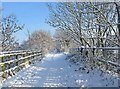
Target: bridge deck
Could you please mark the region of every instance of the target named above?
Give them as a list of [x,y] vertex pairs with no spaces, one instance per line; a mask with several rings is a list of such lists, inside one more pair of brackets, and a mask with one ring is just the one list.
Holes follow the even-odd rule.
[[[65,60],[66,56],[66,55],[62,53],[60,54],[50,54],[46,55],[46,57],[41,61],[31,65],[30,67],[19,72],[13,77],[5,81],[2,86],[4,87],[8,86],[17,87],[50,87],[69,87],[92,86],[90,87],[95,86],[100,87],[100,86],[104,87],[105,86],[112,86],[116,87],[118,86],[117,84],[118,82],[113,76],[110,80],[108,75],[105,75],[101,77],[100,75],[100,71],[97,70],[89,73],[88,74],[84,73],[82,73],[79,71],[75,71],[75,69],[79,66],[70,63],[70,62],[67,61],[69,60]],[[108,80],[105,80],[106,76],[107,76]]]

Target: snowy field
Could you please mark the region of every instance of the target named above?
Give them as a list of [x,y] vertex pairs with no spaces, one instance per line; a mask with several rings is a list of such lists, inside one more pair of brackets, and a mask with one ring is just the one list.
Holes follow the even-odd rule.
[[99,76],[101,75],[100,71],[96,69],[97,70],[90,71],[89,73],[81,71],[75,71],[79,68],[78,67],[82,65],[83,64],[76,65],[72,63],[67,60],[65,60],[67,56],[63,53],[58,53],[60,54],[47,54],[45,58],[41,61],[31,65],[31,66],[17,73],[14,77],[10,78],[4,82],[1,86],[4,87],[117,87],[118,85],[118,81],[116,77],[114,76],[111,77],[111,75],[105,74],[103,76]]

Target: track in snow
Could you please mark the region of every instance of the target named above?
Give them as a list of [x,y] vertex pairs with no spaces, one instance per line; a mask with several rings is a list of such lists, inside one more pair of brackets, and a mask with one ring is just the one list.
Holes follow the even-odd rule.
[[[37,63],[33,64],[28,68],[24,69],[23,70],[19,72],[13,77],[5,81],[2,86],[5,87],[78,87],[83,86],[81,87],[88,86],[98,86],[96,87],[104,86],[102,87],[106,86],[106,80],[104,83],[101,77],[97,75],[85,74],[79,73],[81,72],[76,72],[74,68],[76,67],[72,66],[68,66],[71,64],[66,60],[65,61],[66,55],[62,53],[59,54],[50,54],[46,55],[46,57],[41,61]],[[115,85],[110,85],[113,86],[117,85],[117,83],[113,84]]]

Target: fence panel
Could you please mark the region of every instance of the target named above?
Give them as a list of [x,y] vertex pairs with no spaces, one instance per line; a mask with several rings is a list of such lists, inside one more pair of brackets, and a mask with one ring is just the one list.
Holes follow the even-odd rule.
[[15,75],[15,73],[22,69],[22,68],[26,67],[31,64],[31,63],[34,59],[34,62],[38,56],[39,58],[41,56],[42,58],[42,53],[41,52],[37,52],[23,51],[17,51],[19,52],[15,51],[17,52],[5,52],[1,53],[0,58],[0,76],[3,78],[7,78],[7,77]]

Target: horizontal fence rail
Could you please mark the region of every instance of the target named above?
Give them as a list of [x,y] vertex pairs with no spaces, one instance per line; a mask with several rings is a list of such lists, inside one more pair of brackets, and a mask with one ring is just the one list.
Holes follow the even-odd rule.
[[[37,57],[41,57],[40,56],[42,57],[42,52],[37,52],[23,51],[13,51],[15,52],[11,51],[13,52],[4,52],[0,54],[0,76],[3,78],[7,78],[7,77],[15,75],[15,73],[22,69],[23,68],[27,67],[29,65],[34,61],[37,59]],[[41,58],[38,58],[39,59]]]
[[84,48],[82,49],[100,49],[113,50],[120,50],[120,47],[82,47],[78,49]]
[[[118,61],[119,60],[120,60],[118,53],[120,49],[120,47],[86,47],[82,46],[79,48],[73,48],[69,50],[71,54],[72,52],[74,54],[79,53],[83,56],[94,59],[105,64],[106,66],[107,64],[107,67],[111,67],[112,65],[112,67],[115,71],[115,72],[119,73],[120,71],[120,65]],[[114,58],[115,56],[115,60],[113,62],[112,58],[109,57],[113,57]],[[109,69],[111,68],[107,68]]]
[[12,51],[0,52],[0,54],[7,54],[16,53],[29,52],[31,51],[27,50],[20,50],[18,51]]

